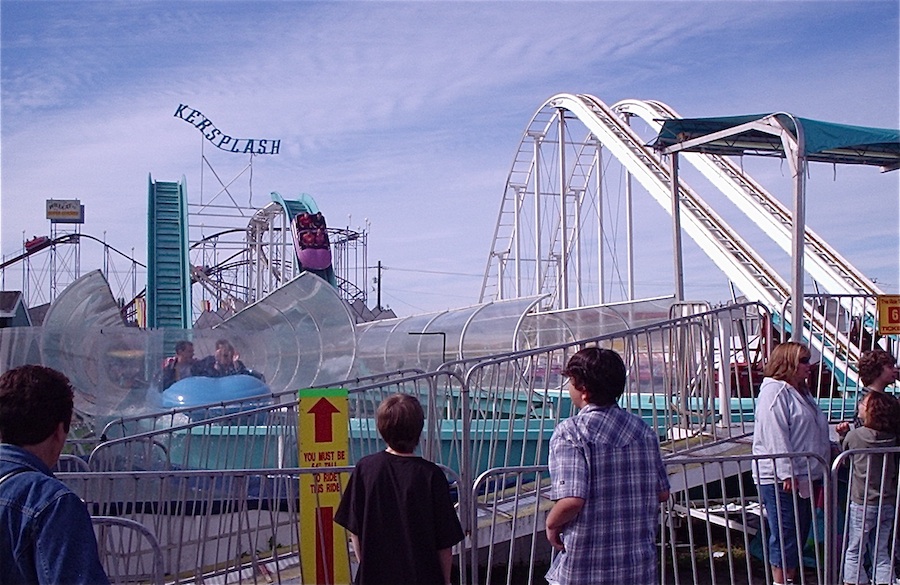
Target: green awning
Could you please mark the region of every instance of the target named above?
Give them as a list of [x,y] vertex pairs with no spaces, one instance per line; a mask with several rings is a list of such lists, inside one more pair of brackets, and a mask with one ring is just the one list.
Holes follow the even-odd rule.
[[[847,125],[795,117],[783,113],[707,118],[666,119],[652,146],[661,151],[675,145],[718,133],[723,133],[711,141],[687,146],[680,150],[687,152],[700,152],[725,155],[765,155],[785,157],[784,148],[780,137],[762,129],[767,119],[776,119],[795,139],[797,135],[796,122],[802,126],[807,160],[820,162],[873,165],[894,169],[900,165],[900,130]],[[742,126],[742,131],[729,132]]]

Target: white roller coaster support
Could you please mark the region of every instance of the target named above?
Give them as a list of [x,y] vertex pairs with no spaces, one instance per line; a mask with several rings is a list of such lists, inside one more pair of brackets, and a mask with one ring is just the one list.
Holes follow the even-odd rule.
[[[680,186],[683,227],[685,231],[733,282],[753,300],[759,300],[770,306],[778,306],[788,294],[788,288],[784,281],[686,185],[681,181]],[[585,125],[664,209],[671,212],[670,170],[644,147],[641,139],[604,104],[594,96],[561,94],[551,100],[550,105],[567,109],[576,115]]]
[[[794,224],[791,211],[728,158],[723,156],[698,153],[682,153],[683,157],[696,168],[743,213],[787,253],[792,253],[792,242],[791,231]],[[835,294],[849,294],[880,295],[882,291],[807,226],[805,230],[805,244],[804,265],[807,272],[826,290]],[[639,116],[653,131],[658,132],[662,125],[660,119],[681,117],[671,107],[659,101],[623,100],[613,106],[614,111]],[[849,306],[850,300],[843,300]]]
[[[684,181],[678,181],[680,215],[684,231],[748,298],[774,308],[781,307],[790,296],[790,289],[783,279],[712,210]],[[540,116],[549,108],[562,115],[561,109],[573,113],[600,143],[597,147],[604,146],[663,208],[671,213],[673,208],[671,172],[658,156],[643,145],[641,138],[610,108],[596,97],[588,95],[558,94],[546,102],[531,121],[536,125]],[[770,233],[778,232],[780,240],[790,248],[791,215],[760,187],[744,176],[728,160],[700,164],[712,169],[718,167],[715,184],[733,184],[725,192],[732,195],[739,194],[742,200],[768,200],[766,207],[778,211],[778,220],[764,219],[765,214],[756,208],[752,212],[755,219],[773,228]],[[824,280],[843,287],[836,290],[877,291],[875,287],[808,229],[805,237],[815,239],[816,261],[811,263]],[[507,183],[507,190],[512,184],[512,178],[523,174],[519,167],[526,166],[535,191],[536,282],[537,292],[541,292],[540,251],[540,219],[539,142],[544,135],[530,130],[526,133]],[[821,343],[824,319],[807,303],[802,305],[803,336],[833,364],[836,350],[845,354],[850,345],[841,334],[835,347]],[[505,211],[502,205],[494,238],[494,249],[486,269],[482,295],[483,302],[492,262],[497,261],[497,271],[501,270],[500,255],[511,252],[520,226],[515,226],[505,247],[501,249],[499,239]],[[620,111],[652,118],[662,113],[646,103],[631,100],[620,104]],[[528,162],[523,149],[526,136],[534,140]],[[827,252],[838,267],[831,266],[829,275],[825,277]],[[848,283],[853,281],[869,288],[847,289]],[[687,155],[692,164],[703,155]],[[834,276],[839,270],[846,274],[843,278]],[[741,182],[744,186],[735,188],[733,181]],[[792,314],[784,317],[793,323]],[[750,204],[743,203],[742,207],[751,208]],[[568,234],[562,234],[563,242]]]

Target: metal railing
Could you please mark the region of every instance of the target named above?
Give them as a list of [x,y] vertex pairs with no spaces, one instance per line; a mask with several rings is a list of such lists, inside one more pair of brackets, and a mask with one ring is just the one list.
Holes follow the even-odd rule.
[[141,523],[130,519],[112,516],[92,516],[92,522],[97,540],[100,560],[111,584],[148,583],[155,585],[163,585],[165,581],[163,568],[164,564],[162,551],[153,533]]
[[[305,567],[300,543],[316,542],[315,554],[304,559],[311,564],[324,548],[303,518],[305,506],[318,507],[318,494],[309,502],[300,495],[301,481],[316,487],[330,473],[347,474],[352,467],[319,467],[285,469],[67,473],[57,476],[83,499],[93,517],[104,567],[114,582],[194,583],[216,578],[221,582],[262,583],[308,583],[310,571],[315,576],[315,568]],[[468,508],[467,498],[456,474],[445,468],[449,489],[460,496],[457,501],[460,511]],[[455,548],[458,564],[455,583],[467,583],[466,546]],[[356,568],[345,532],[338,545],[347,549],[333,558],[346,558],[349,565],[343,568],[349,575]]]
[[[112,439],[99,444],[89,455],[88,464],[94,471],[143,471],[156,470],[286,468],[299,467],[297,444],[299,418],[298,401],[286,401],[279,403],[207,417],[210,411],[196,410],[184,416],[182,423]],[[464,397],[461,380],[449,371],[427,374],[414,374],[348,389],[350,432],[349,454],[351,462],[383,448],[375,424],[374,415],[379,403],[390,394],[402,392],[417,396],[423,404],[429,423],[422,442],[422,455],[455,470],[461,470],[467,444],[462,438],[468,436],[463,407]]]
[[[461,548],[472,552],[467,569],[473,583],[538,583],[550,549],[542,535],[543,519],[551,503],[546,499],[548,442],[557,423],[575,412],[560,371],[570,356],[582,347],[593,345],[615,349],[626,361],[628,381],[621,405],[657,430],[673,483],[673,497],[661,513],[660,566],[661,583],[771,583],[764,545],[758,559],[751,554],[756,536],[766,530],[755,487],[745,479],[755,457],[749,454],[755,397],[761,378],[761,365],[772,346],[773,316],[758,303],[744,303],[677,317],[664,322],[571,343],[444,364],[436,373],[402,372],[386,378],[338,382],[322,386],[349,388],[350,461],[384,448],[373,422],[376,406],[388,395],[400,391],[418,396],[427,412],[420,454],[444,466],[456,479],[460,516],[470,540]],[[194,509],[221,508],[221,487],[254,476],[257,484],[284,476],[296,479],[298,408],[293,391],[280,394],[278,403],[230,413],[199,409],[160,414],[157,421],[141,418],[152,429],[111,439],[95,448],[90,458],[91,473],[70,476],[97,482],[91,493],[97,513],[160,509]],[[839,576],[840,534],[822,530],[813,539],[822,556],[802,582],[829,584]],[[103,481],[133,476],[147,478],[137,495],[153,489],[164,475],[179,491],[148,508],[146,496],[124,503],[125,491],[102,490]],[[856,387],[845,384],[835,397],[831,386],[817,387],[818,400],[833,422],[851,417],[856,405]],[[824,488],[823,523],[836,530],[845,511],[834,502],[842,489],[835,467]],[[239,526],[235,534],[200,522],[196,539],[248,538]],[[825,332],[842,330],[846,314],[824,310]],[[272,551],[273,561],[259,571],[273,571],[282,560]],[[855,356],[871,338],[860,332]],[[856,367],[850,360],[834,366],[845,372]],[[221,559],[210,570],[222,574]],[[118,503],[102,508],[105,498]],[[129,419],[114,422],[126,427]]]
[[[98,532],[106,568],[124,582],[138,574],[143,581],[160,582],[156,567],[161,565],[164,582],[185,583],[216,577],[230,581],[300,583],[304,569],[299,548],[301,540],[311,537],[302,525],[301,481],[319,482],[319,474],[350,472],[352,467],[198,471],[65,473],[58,476],[85,500],[98,528],[105,525],[107,532]],[[739,583],[771,585],[767,516],[774,512],[763,508],[751,471],[760,461],[780,459],[784,454],[732,456],[671,456],[664,459],[672,486],[669,500],[660,506],[657,559],[660,585]],[[546,465],[497,467],[484,471],[468,489],[454,471],[444,467],[468,538],[453,549],[457,563],[454,584],[528,585],[541,583],[554,555],[544,533],[545,516],[554,503],[549,499],[550,474]],[[821,487],[814,484],[809,501],[814,515],[809,535],[785,534],[783,538],[799,539],[804,568],[797,577],[798,584],[830,585],[847,579],[841,572],[848,547],[847,524],[854,482],[865,481],[884,496],[870,504],[876,533],[890,531],[889,558],[900,554],[895,535],[899,533],[895,494],[899,487],[895,465],[884,466],[884,457],[900,457],[900,447],[845,451],[831,464],[810,453],[791,453],[798,476],[823,472]],[[795,509],[802,496],[795,491],[791,497]],[[880,552],[870,554],[871,562],[878,563]],[[349,572],[356,568],[348,551]]]

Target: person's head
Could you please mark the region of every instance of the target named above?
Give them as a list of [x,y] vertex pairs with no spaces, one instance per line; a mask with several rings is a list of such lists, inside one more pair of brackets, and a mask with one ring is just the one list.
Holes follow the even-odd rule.
[[234,359],[234,348],[228,340],[224,339],[221,339],[216,341],[216,349],[215,354],[216,362],[223,365],[229,365],[233,363]]
[[68,433],[73,413],[74,403],[74,395],[72,387],[67,377],[54,369],[37,365],[26,365],[9,370],[0,376],[0,441],[22,447],[39,444],[52,435],[62,422],[64,431]]
[[[621,357],[615,351],[596,347],[589,347],[579,351],[570,358],[562,374],[569,378],[570,384],[578,394],[586,393],[586,402],[602,406],[606,406],[616,403],[624,391],[626,382],[626,367]],[[577,407],[578,399],[573,395]]]
[[858,362],[858,369],[861,383],[866,386],[877,385],[882,388],[894,382],[897,378],[897,362],[893,355],[881,349],[876,349],[863,352]]
[[764,376],[791,383],[799,380],[806,380],[811,370],[810,360],[811,352],[805,345],[795,342],[785,342],[776,346],[772,351],[764,369]]
[[189,362],[193,360],[194,356],[194,345],[189,341],[184,340],[176,342],[175,349],[176,356],[180,362]]
[[900,429],[900,402],[895,397],[883,392],[869,392],[859,403],[858,412],[859,418],[865,426],[874,430],[896,434]]
[[379,433],[390,448],[400,453],[412,453],[418,445],[424,425],[424,411],[419,401],[415,396],[397,393],[390,396],[383,400],[376,411],[376,423]]

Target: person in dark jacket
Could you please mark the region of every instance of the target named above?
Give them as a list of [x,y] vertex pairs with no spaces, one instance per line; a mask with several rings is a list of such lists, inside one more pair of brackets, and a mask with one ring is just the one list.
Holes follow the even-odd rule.
[[175,348],[175,356],[167,358],[163,366],[161,378],[160,391],[164,390],[179,380],[192,376],[195,368],[199,362],[194,358],[194,345],[189,341],[183,340],[176,343]]
[[252,374],[236,356],[234,346],[226,339],[220,339],[216,341],[215,350],[215,354],[206,357],[196,362],[192,370],[194,376],[219,377],[240,374]]
[[109,583],[99,558],[96,540],[86,506],[76,494],[54,477],[50,470],[57,462],[66,440],[73,412],[73,390],[66,376],[53,369],[36,365],[26,365],[5,372],[0,378],[0,543],[0,582],[9,584],[102,585]]

